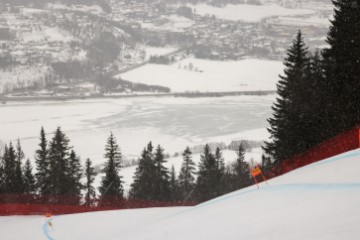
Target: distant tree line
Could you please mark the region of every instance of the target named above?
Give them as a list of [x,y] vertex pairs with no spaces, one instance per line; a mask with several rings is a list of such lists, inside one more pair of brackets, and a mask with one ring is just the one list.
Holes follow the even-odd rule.
[[[200,162],[197,169],[192,157],[192,152],[188,146],[182,154],[183,160],[179,174],[175,173],[174,166],[170,170],[164,165],[167,161],[163,149],[159,144],[155,149],[151,141],[142,151],[134,176],[134,180],[128,194],[124,193],[123,180],[121,174],[123,166],[123,157],[114,135],[110,134],[105,147],[105,163],[101,169],[102,177],[97,197],[94,181],[97,174],[91,160],[87,159],[83,167],[79,156],[70,145],[70,140],[59,127],[55,131],[51,139],[47,139],[45,131],[41,128],[38,148],[35,152],[35,174],[29,158],[24,164],[25,157],[19,139],[14,147],[11,141],[3,147],[0,154],[0,194],[31,194],[34,198],[45,199],[47,203],[56,204],[62,204],[66,198],[66,204],[79,205],[107,205],[124,199],[152,201],[177,202],[201,202],[215,197],[251,185],[249,167],[245,160],[245,146],[241,143],[236,150],[238,156],[235,162],[230,165],[225,166],[221,150],[218,146],[213,153],[208,144],[204,146]],[[0,198],[0,202],[7,200]]]
[[149,61],[151,63],[157,64],[161,64],[168,65],[174,62],[174,59],[170,59],[169,57],[165,56],[161,56],[153,55],[155,56],[150,56]]
[[112,77],[108,76],[99,75],[96,80],[97,85],[100,87],[102,93],[126,92],[127,90],[133,92],[151,92],[168,93],[172,92],[170,88],[157,85],[149,85],[141,83],[136,83],[129,81],[121,79],[116,79]]
[[353,0],[337,0],[333,2],[335,6],[335,12],[327,39],[329,46],[320,52],[310,53],[304,42],[301,31],[299,31],[290,48],[284,61],[285,69],[277,86],[278,97],[273,107],[273,117],[268,120],[270,127],[271,141],[267,142],[264,149],[271,161],[277,163],[303,152],[327,139],[331,138],[360,124],[360,16],[360,2]]

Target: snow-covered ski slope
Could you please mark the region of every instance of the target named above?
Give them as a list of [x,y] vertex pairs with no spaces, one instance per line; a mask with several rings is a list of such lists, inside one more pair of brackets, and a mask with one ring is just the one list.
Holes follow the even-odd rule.
[[[259,190],[254,186],[222,196],[194,207],[157,208],[113,211],[57,216],[53,217],[53,229],[49,229],[49,235],[56,240],[161,240],[217,240],[221,239],[232,240],[307,240],[311,239],[322,240],[339,239],[354,240],[360,239],[360,148],[296,170],[282,176],[270,180],[268,185],[262,183]],[[43,232],[44,217],[34,216],[27,217],[15,216],[13,217],[0,217],[0,235],[3,240],[18,239],[37,240],[46,239]]]

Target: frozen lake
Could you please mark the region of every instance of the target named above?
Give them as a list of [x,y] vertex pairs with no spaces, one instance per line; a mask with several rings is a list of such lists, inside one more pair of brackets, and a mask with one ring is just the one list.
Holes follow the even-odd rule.
[[0,105],[0,140],[4,142],[13,141],[20,138],[26,156],[33,160],[33,156],[39,142],[40,126],[45,128],[48,140],[52,137],[52,133],[59,125],[70,139],[70,145],[74,146],[75,151],[84,159],[89,157],[97,163],[102,162],[106,141],[111,130],[116,137],[122,152],[127,158],[134,158],[138,156],[146,144],[151,140],[155,145],[160,144],[165,148],[165,152],[170,154],[181,151],[187,146],[192,146],[208,142],[221,141],[228,143],[232,140],[242,138],[247,139],[262,140],[268,136],[265,129],[267,125],[266,119],[270,117],[272,112],[271,107],[276,95],[266,96],[245,96],[214,98],[186,98],[164,97],[150,97],[80,100],[61,102],[30,102]]

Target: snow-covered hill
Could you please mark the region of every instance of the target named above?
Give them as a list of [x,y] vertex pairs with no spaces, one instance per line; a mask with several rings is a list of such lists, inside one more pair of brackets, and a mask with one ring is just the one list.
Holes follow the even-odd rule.
[[192,58],[188,58],[171,65],[149,64],[117,76],[132,82],[165,86],[170,88],[172,92],[184,92],[189,91],[193,92],[197,91],[202,92],[222,92],[243,91],[276,90],[276,84],[278,80],[278,75],[283,73],[283,64],[279,61],[275,61],[252,59],[246,59],[239,61],[215,61]]
[[[49,234],[55,239],[113,240],[117,239],[136,240],[154,239],[161,240],[184,240],[216,240],[220,239],[235,240],[260,240],[264,239],[289,240],[315,239],[320,240],[338,239],[358,240],[360,235],[360,178],[358,174],[360,167],[360,150],[358,149],[299,169],[277,178],[270,180],[268,184],[262,183],[259,190],[254,186],[222,196],[194,207],[159,208],[132,210],[125,210],[58,216],[53,217],[53,229],[49,229]],[[25,239],[30,240],[46,239],[43,232],[44,217],[38,216],[31,216],[25,217],[15,216],[13,217],[0,217],[0,234],[2,239],[12,240]]]

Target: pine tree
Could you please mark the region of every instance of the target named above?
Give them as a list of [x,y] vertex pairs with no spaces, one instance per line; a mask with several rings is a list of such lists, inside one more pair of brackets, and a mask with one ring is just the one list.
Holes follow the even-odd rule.
[[261,168],[264,174],[266,174],[270,172],[271,171],[272,163],[270,158],[263,154],[262,154],[261,158],[262,160],[261,164]]
[[93,200],[96,196],[95,188],[93,187],[93,183],[95,179],[96,173],[94,167],[92,167],[92,163],[90,159],[89,158],[86,160],[85,167],[85,176],[86,180],[85,187],[85,205],[88,206],[92,206],[92,198]]
[[1,162],[0,166],[1,170],[1,179],[0,192],[2,193],[6,193],[7,187],[7,173],[6,175],[7,160],[8,152],[7,145],[5,144],[2,150],[1,155]]
[[115,201],[123,199],[124,192],[122,184],[121,176],[119,174],[121,167],[122,156],[119,147],[113,134],[111,133],[107,141],[105,149],[105,157],[107,161],[103,170],[105,175],[102,179],[99,189],[101,196],[102,200],[106,199],[110,200]]
[[71,196],[71,203],[77,206],[80,202],[81,196],[81,191],[83,188],[83,186],[80,180],[81,180],[82,174],[82,170],[79,157],[76,154],[74,150],[71,150],[69,157],[69,168],[67,179],[68,177],[68,195]]
[[32,172],[32,167],[29,159],[27,159],[27,160],[24,167],[23,172],[24,189],[24,193],[30,194],[34,194],[36,191],[36,183],[35,178]]
[[184,201],[186,199],[190,197],[190,195],[194,188],[195,184],[195,173],[196,175],[195,168],[195,164],[193,160],[192,159],[192,152],[191,152],[189,147],[187,147],[183,153],[183,160],[178,180],[179,188],[180,199]]
[[224,174],[221,183],[222,188],[223,186],[223,193],[228,193],[233,191],[239,189],[239,182],[234,172],[234,167],[235,163],[233,163],[225,166]]
[[16,153],[14,148],[12,144],[12,142],[10,142],[8,148],[5,144],[3,159],[4,163],[4,179],[3,189],[5,193],[10,193],[8,194],[17,193],[16,184],[15,172],[16,166]]
[[331,137],[339,133],[347,130],[360,123],[360,32],[360,2],[357,0],[332,0],[335,7],[334,19],[331,22],[330,30],[326,42],[331,46],[323,51],[325,66],[327,101],[326,106],[326,117],[327,123],[325,131],[325,137]]
[[20,140],[18,139],[16,147],[16,154],[14,178],[15,178],[15,188],[17,193],[23,193],[24,191],[24,182],[22,170],[22,160],[23,160],[25,156],[21,146]]
[[218,170],[221,172],[223,172],[225,170],[225,166],[224,159],[222,155],[221,149],[218,146],[215,151],[215,158]]
[[4,193],[5,176],[4,168],[5,164],[4,155],[5,151],[4,153],[4,149],[5,145],[3,148],[0,141],[0,194]]
[[310,64],[307,49],[304,43],[301,32],[299,31],[292,45],[288,51],[288,55],[285,59],[284,64],[285,65],[284,76],[280,76],[280,80],[277,86],[277,92],[279,96],[274,104],[272,108],[274,112],[273,117],[268,120],[270,127],[268,130],[270,132],[272,141],[265,144],[265,151],[277,161],[281,161],[294,155],[294,154],[302,152],[310,147],[306,139],[307,135],[303,132],[308,128],[308,124],[316,124],[312,122],[309,123],[311,109],[306,108],[310,105],[306,104],[309,87]]
[[[174,165],[172,165],[170,173],[170,200],[174,202],[175,202],[179,200],[179,187],[178,182],[176,178],[176,175]],[[184,201],[188,200],[186,199],[182,200]]]
[[42,128],[41,126],[40,137],[39,149],[36,150],[35,155],[35,161],[37,173],[35,174],[36,180],[36,184],[40,195],[50,194],[49,184],[51,183],[45,181],[50,180],[49,175],[49,163],[48,152],[46,136],[43,126]]
[[2,157],[0,154],[0,193],[1,195],[4,191],[3,190],[3,185],[5,180],[4,179],[4,175],[3,164]]
[[239,189],[251,185],[251,179],[249,166],[247,162],[245,160],[245,147],[241,144],[240,144],[236,152],[237,153],[237,157],[236,161],[233,165],[233,171],[235,175],[235,189]]
[[155,183],[156,168],[154,162],[153,151],[153,147],[150,141],[146,148],[142,152],[141,156],[139,160],[139,164],[135,171],[133,184],[131,184],[130,197],[133,199],[154,200],[155,191],[154,190],[156,182]]
[[204,148],[203,154],[201,156],[199,167],[198,176],[196,184],[195,195],[197,200],[201,202],[202,201],[208,200],[217,196],[218,192],[217,191],[217,187],[219,183],[217,177],[218,169],[218,165],[214,156],[211,152],[211,149],[207,143]]
[[45,182],[49,185],[45,186],[53,197],[50,201],[55,203],[60,202],[59,196],[64,196],[68,194],[69,178],[68,179],[69,171],[69,148],[70,150],[69,144],[69,140],[66,136],[61,130],[58,126],[50,143],[48,158],[49,158],[49,173],[46,177]]
[[216,187],[216,193],[217,195],[221,195],[225,193],[225,187],[223,184],[224,177],[225,173],[225,168],[224,159],[222,155],[221,149],[218,146],[215,151],[215,155],[214,156],[216,163],[216,173],[215,173],[217,185],[213,187]]
[[157,200],[166,201],[170,200],[170,176],[169,171],[164,165],[166,162],[164,155],[164,149],[162,149],[160,145],[158,145],[155,151],[154,160],[155,169],[156,169],[154,182],[155,181],[154,185],[155,189],[154,190],[154,199]]
[[[0,165],[0,194],[4,193],[4,191],[3,187],[5,179],[4,178],[4,172],[3,167],[4,166]],[[1,157],[0,159],[1,161]]]
[[308,108],[308,112],[307,116],[308,120],[304,124],[303,132],[306,140],[309,146],[314,146],[326,139],[326,134],[323,130],[327,131],[326,125],[327,125],[325,106],[327,105],[326,98],[326,81],[324,73],[324,62],[319,51],[315,51],[315,53],[310,56],[310,74],[308,80],[308,89],[311,90],[306,93],[306,101],[304,101],[305,106]]

